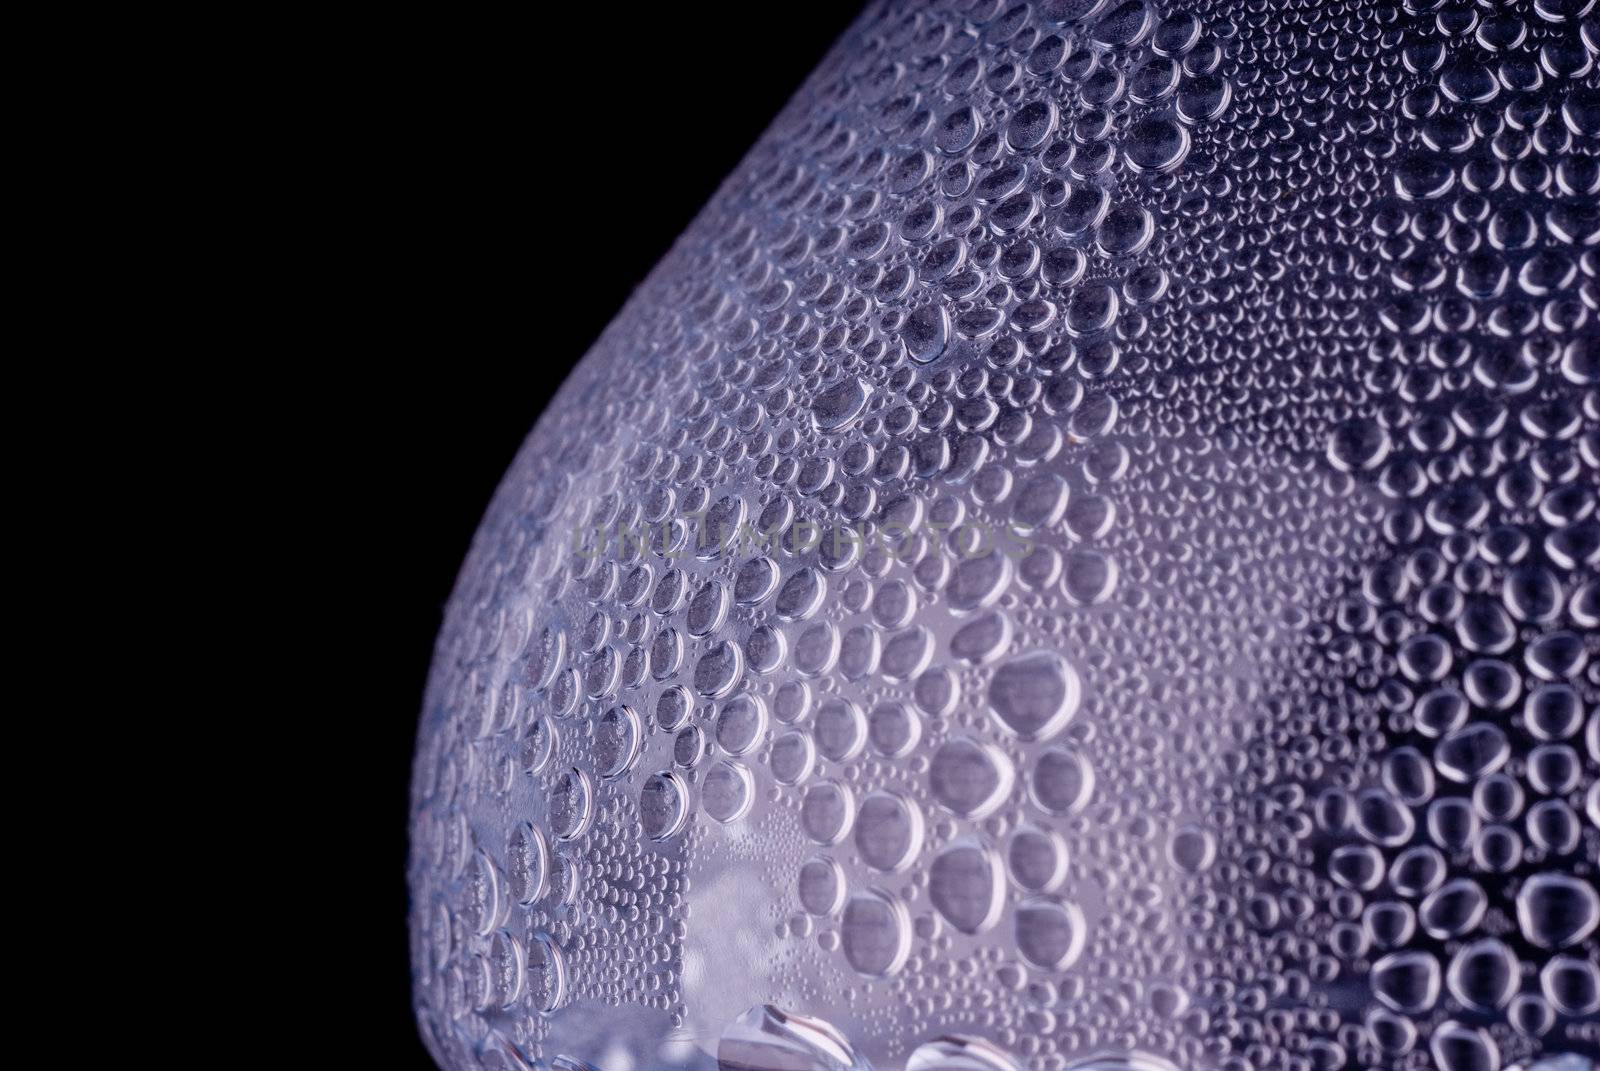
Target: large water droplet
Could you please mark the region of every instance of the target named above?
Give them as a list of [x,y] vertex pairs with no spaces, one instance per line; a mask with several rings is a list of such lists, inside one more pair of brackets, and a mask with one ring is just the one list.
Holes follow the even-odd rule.
[[787,1013],[771,1005],[759,1005],[742,1014],[724,1031],[718,1042],[716,1055],[719,1071],[856,1071],[860,1066],[855,1053],[843,1035],[830,1024],[820,1019]]
[[906,1060],[906,1071],[1020,1071],[1019,1065],[1000,1047],[984,1039],[972,1037],[948,1036],[925,1043],[914,1050]]
[[987,693],[990,707],[1002,725],[1024,740],[1047,740],[1061,731],[1077,711],[1080,689],[1077,673],[1061,656],[1051,651],[1037,651],[1017,656],[1003,663],[996,669]]

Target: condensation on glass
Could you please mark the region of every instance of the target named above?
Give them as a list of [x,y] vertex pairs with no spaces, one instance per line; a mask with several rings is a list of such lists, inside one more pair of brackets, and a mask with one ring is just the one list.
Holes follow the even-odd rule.
[[415,1004],[426,1042],[443,1068],[786,1071],[1316,1071],[1390,1069],[1589,1071],[1600,1041],[1600,519],[1600,101],[1594,2],[969,0],[874,4],[861,16],[576,369],[536,426],[492,503],[450,603],[426,697],[415,765],[410,874]]

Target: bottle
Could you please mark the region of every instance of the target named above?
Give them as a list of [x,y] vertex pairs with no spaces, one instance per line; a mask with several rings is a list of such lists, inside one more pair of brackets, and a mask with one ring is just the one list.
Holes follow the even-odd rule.
[[960,0],[870,5],[572,374],[528,438],[486,516],[446,614],[417,739],[409,872],[416,1013],[441,1068],[784,1071],[1592,1070],[1600,1039],[1600,329],[1600,29],[1592,2]]

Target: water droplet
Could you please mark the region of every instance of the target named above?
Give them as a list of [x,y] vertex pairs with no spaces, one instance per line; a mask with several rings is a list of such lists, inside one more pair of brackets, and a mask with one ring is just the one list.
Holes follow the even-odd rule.
[[718,1041],[716,1055],[719,1071],[858,1071],[861,1065],[850,1045],[839,1031],[824,1020],[787,1013],[772,1005],[758,1005],[740,1015],[723,1033]]
[[1076,671],[1059,655],[1051,651],[1036,651],[1017,656],[1003,663],[996,669],[989,686],[987,696],[991,710],[1004,727],[1024,740],[1046,740],[1058,734],[1077,712],[1080,694],[1079,680]]
[[1086,925],[1081,911],[1075,904],[1047,899],[1030,899],[1017,906],[1015,917],[1015,938],[1018,951],[1027,962],[1043,970],[1062,971],[1074,964],[1083,951],[1087,935]]
[[1593,933],[1600,924],[1600,896],[1592,883],[1563,873],[1548,872],[1533,875],[1524,882],[1516,897],[1517,920],[1523,935],[1534,944],[1544,949],[1558,949],[1578,943]]
[[689,807],[689,794],[687,786],[675,772],[667,771],[652,775],[642,787],[639,806],[642,827],[646,836],[657,841],[669,839],[681,830],[687,819]]
[[890,975],[900,970],[909,954],[911,933],[909,916],[903,904],[890,894],[874,889],[852,895],[845,906],[840,926],[841,947],[847,960],[854,969],[864,975],[879,977]]
[[947,1036],[924,1043],[914,1050],[906,1060],[906,1071],[1020,1071],[1019,1065],[1002,1049],[987,1040],[975,1037]]

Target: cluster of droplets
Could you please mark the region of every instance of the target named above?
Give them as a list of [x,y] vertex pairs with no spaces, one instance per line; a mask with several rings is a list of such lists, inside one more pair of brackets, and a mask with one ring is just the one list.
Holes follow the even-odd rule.
[[433,1054],[448,1068],[894,1068],[916,1071],[1332,1071],[1339,1068],[1584,1071],[1600,1043],[1600,517],[1600,262],[1600,118],[1593,0],[1525,4],[1102,0],[966,1],[870,7],[576,370],[529,439],[481,529],[450,607],[426,701],[413,790],[413,948],[419,1018]]
[[1364,976],[1374,997],[1355,1042],[1374,1063],[1426,1050],[1442,1068],[1489,1068],[1550,1049],[1594,1050],[1600,986],[1592,939],[1600,919],[1594,867],[1600,798],[1592,773],[1600,752],[1592,669],[1600,596],[1593,574],[1600,538],[1596,520],[1596,289],[1593,246],[1600,237],[1600,163],[1591,144],[1600,131],[1594,75],[1595,25],[1582,4],[1541,3],[1500,7],[1428,5],[1403,13],[1398,116],[1382,145],[1397,158],[1392,192],[1374,202],[1370,223],[1388,283],[1368,376],[1395,398],[1344,420],[1328,439],[1328,460],[1382,493],[1384,552],[1365,567],[1359,588],[1337,604],[1330,641],[1378,671],[1351,678],[1376,715],[1372,729],[1352,735],[1340,767],[1347,784],[1321,793],[1314,808],[1339,915],[1325,937],[1347,973]]

